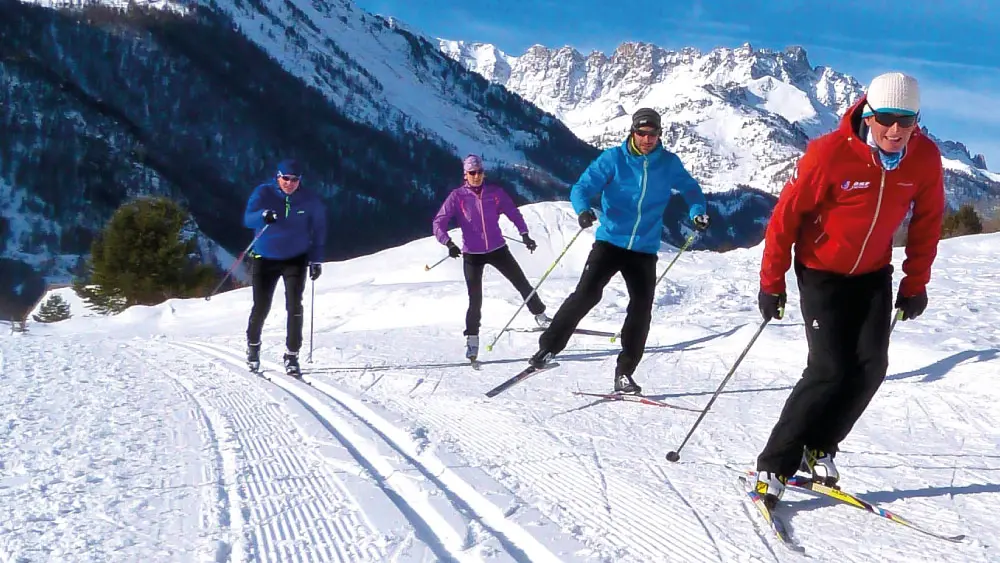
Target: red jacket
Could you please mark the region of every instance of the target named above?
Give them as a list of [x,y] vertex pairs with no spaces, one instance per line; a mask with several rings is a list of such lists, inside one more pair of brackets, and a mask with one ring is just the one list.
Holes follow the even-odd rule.
[[795,245],[796,259],[808,268],[848,275],[862,274],[880,270],[892,261],[892,237],[913,204],[913,212],[909,227],[900,293],[906,297],[921,293],[929,281],[931,266],[936,256],[945,204],[941,155],[935,143],[918,130],[913,133],[900,164],[895,170],[887,171],[864,138],[859,138],[854,124],[860,124],[863,97],[845,114],[838,129],[810,142],[792,177],[782,190],[767,227],[760,274],[762,291],[774,294],[785,292],[785,275],[791,264],[791,248]]

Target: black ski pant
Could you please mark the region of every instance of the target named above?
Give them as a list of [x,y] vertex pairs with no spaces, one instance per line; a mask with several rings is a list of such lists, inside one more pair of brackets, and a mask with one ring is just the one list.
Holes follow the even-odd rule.
[[632,375],[643,355],[651,320],[651,313],[655,289],[657,255],[628,250],[603,241],[595,241],[578,284],[558,310],[549,327],[539,338],[539,350],[557,354],[564,349],[578,324],[602,299],[604,289],[614,275],[620,272],[625,282],[629,297],[629,302],[622,331],[622,352],[618,355],[616,372]]
[[283,260],[277,260],[254,256],[252,260],[252,291],[253,303],[246,334],[248,343],[260,343],[263,325],[270,311],[274,292],[279,279],[283,279],[285,291],[285,301],[287,317],[286,336],[286,350],[296,354],[301,349],[303,326],[303,297],[307,275],[307,254]]
[[891,291],[892,265],[869,274],[848,276],[806,268],[796,261],[795,267],[808,347],[807,366],[788,398],[764,448],[758,458],[757,469],[792,476],[800,465],[804,447],[834,454],[868,406],[886,376],[888,365],[889,330],[893,305]]
[[537,293],[531,295],[534,289],[506,245],[499,249],[483,254],[463,253],[464,272],[469,300],[469,304],[466,316],[466,326],[465,335],[478,335],[481,322],[481,313],[483,297],[482,282],[484,270],[487,264],[497,269],[515,288],[521,295],[523,299],[528,299],[527,306],[530,312],[535,315],[542,313],[546,309]]

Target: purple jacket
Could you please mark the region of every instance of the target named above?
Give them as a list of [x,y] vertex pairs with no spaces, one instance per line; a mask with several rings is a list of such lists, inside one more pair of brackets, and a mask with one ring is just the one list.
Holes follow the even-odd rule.
[[442,244],[446,244],[450,239],[447,231],[450,220],[456,218],[461,229],[463,241],[462,249],[463,253],[481,254],[491,252],[506,245],[499,223],[500,214],[505,215],[517,228],[519,233],[524,234],[528,232],[527,226],[520,212],[508,194],[501,188],[495,185],[485,184],[479,189],[471,187],[467,183],[451,191],[433,220],[433,232],[437,240]]

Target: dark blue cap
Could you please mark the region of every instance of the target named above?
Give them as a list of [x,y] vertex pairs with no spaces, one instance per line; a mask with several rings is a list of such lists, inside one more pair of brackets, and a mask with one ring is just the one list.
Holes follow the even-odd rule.
[[294,159],[284,159],[277,165],[277,175],[292,175],[299,176],[302,172],[298,161]]

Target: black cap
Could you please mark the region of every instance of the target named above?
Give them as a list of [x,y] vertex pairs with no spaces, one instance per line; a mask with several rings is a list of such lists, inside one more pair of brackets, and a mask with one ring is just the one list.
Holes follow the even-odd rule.
[[632,130],[636,129],[640,127],[652,127],[658,130],[661,129],[661,121],[660,114],[653,109],[649,108],[642,108],[633,113],[632,124]]

